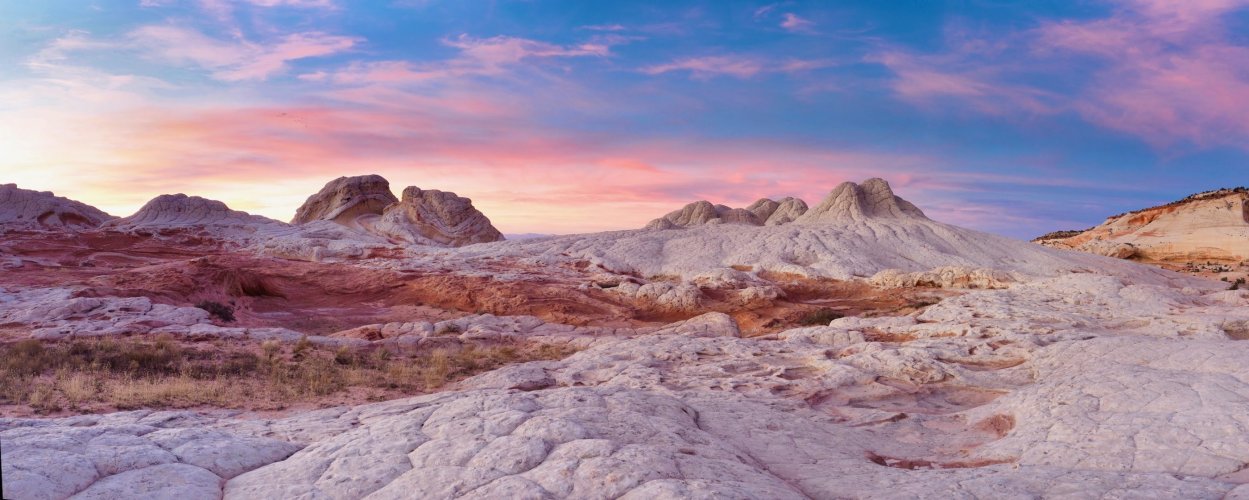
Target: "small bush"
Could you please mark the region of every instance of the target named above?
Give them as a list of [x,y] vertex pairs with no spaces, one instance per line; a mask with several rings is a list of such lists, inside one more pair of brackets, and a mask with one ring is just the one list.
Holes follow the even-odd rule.
[[292,349],[292,358],[295,360],[300,360],[304,359],[310,349],[313,347],[311,342],[305,334],[295,344]]
[[804,326],[822,326],[827,325],[832,321],[843,317],[845,315],[829,308],[824,308],[808,313],[799,319],[798,323]]
[[212,316],[217,318],[224,322],[233,322],[235,319],[232,308],[218,302],[210,301],[201,301],[195,306],[206,311]]
[[1246,284],[1246,278],[1241,277],[1234,281],[1229,288],[1229,290],[1238,290]]

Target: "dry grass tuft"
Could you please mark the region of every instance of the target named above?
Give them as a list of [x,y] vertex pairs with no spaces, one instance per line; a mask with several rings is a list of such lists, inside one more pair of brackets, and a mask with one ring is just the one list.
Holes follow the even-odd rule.
[[296,403],[325,403],[356,388],[382,391],[374,399],[430,392],[452,382],[511,363],[564,357],[575,351],[567,346],[523,343],[429,350],[396,350],[380,347],[321,347],[304,340],[287,346],[272,340],[258,345],[216,343],[182,344],[168,338],[148,339],[104,339],[51,342],[28,340],[0,345],[0,405],[24,406],[37,413],[90,412],[144,408],[185,408],[202,406],[255,409],[280,409]]

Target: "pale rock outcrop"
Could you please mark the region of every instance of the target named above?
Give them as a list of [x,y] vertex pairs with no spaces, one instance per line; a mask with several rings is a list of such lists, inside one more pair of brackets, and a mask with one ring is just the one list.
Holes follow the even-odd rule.
[[1204,262],[1210,261],[1227,262],[1249,261],[1249,190],[1238,188],[1217,190],[1196,194],[1179,201],[1111,217],[1100,225],[1081,232],[1057,232],[1034,240],[1040,244],[1120,258],[1134,258],[1175,263]]
[[895,269],[886,269],[872,276],[867,282],[880,287],[893,288],[927,287],[961,289],[995,289],[1006,288],[1020,279],[1009,272],[992,269],[974,268],[958,266],[946,266],[927,271],[915,272],[905,272]]
[[703,295],[700,289],[696,286],[687,282],[675,283],[664,281],[654,281],[640,284],[630,281],[623,281],[616,286],[606,289],[607,292],[618,295],[639,307],[668,312],[688,312],[698,310],[701,306]]
[[405,189],[400,201],[387,207],[375,225],[375,230],[383,235],[410,243],[457,247],[471,244],[502,241],[504,236],[493,226],[488,218],[474,207],[468,198],[460,197],[454,193],[435,190],[423,190],[413,186]]
[[251,235],[259,231],[272,230],[282,230],[288,226],[284,223],[264,217],[233,210],[222,202],[183,194],[159,195],[148,202],[133,215],[107,222],[101,228],[111,230],[126,231],[184,229],[195,230],[203,230],[215,235],[226,236]]
[[746,210],[752,212],[759,221],[767,221],[771,215],[775,212],[780,205],[778,202],[767,198],[763,198],[758,200],[746,207]]
[[808,206],[803,200],[791,197],[781,199],[774,211],[765,220],[765,225],[772,226],[786,224],[792,222],[797,219],[808,211]]
[[845,182],[838,186],[818,205],[797,218],[793,223],[806,224],[835,223],[850,220],[858,220],[878,218],[883,219],[927,219],[921,210],[909,202],[895,195],[887,182],[877,177],[864,181],[861,185],[850,182]]
[[81,230],[94,228],[114,217],[89,205],[65,198],[56,196],[52,193],[22,189],[13,184],[2,184],[0,188],[0,230],[20,229],[25,230]]
[[389,183],[386,179],[378,175],[364,175],[351,177],[340,177],[329,182],[318,192],[309,197],[296,211],[292,224],[304,224],[319,220],[326,220],[353,227],[365,225],[366,221],[360,220],[380,216],[386,207],[398,201],[390,190]]
[[[724,205],[714,205],[705,200],[691,203],[680,209],[648,223],[645,229],[668,229],[690,227],[711,224],[727,223],[731,224],[762,225],[763,221],[751,208],[731,208]],[[755,209],[761,208],[751,205]]]
[[[615,274],[642,276],[669,275],[686,279],[731,265],[748,265],[754,270],[833,279],[867,278],[889,268],[904,273],[920,273],[947,266],[1012,272],[1025,277],[1048,277],[1074,271],[1102,273],[1163,282],[1173,279],[1175,275],[1098,256],[1068,252],[933,221],[912,204],[894,195],[885,180],[873,179],[860,184],[844,183],[816,208],[807,211],[790,223],[771,223],[786,213],[797,213],[802,206],[800,200],[782,200],[764,227],[742,224],[716,224],[716,206],[706,202],[695,203],[653,222],[648,230],[550,237],[535,241],[516,241],[463,250],[456,258],[501,258],[546,265],[567,260],[583,260]],[[441,256],[431,255],[428,262],[449,262]],[[653,228],[678,228],[683,230],[657,231]]]

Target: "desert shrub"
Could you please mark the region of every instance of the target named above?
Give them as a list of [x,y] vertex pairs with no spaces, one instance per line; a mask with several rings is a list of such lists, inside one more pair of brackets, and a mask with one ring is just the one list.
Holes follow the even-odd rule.
[[261,343],[261,348],[265,361],[272,362],[276,360],[281,351],[281,343],[277,340],[268,340]]
[[306,356],[308,352],[313,346],[311,342],[305,334],[295,344],[292,349],[292,358],[295,360],[303,360]]
[[832,321],[844,317],[844,314],[829,308],[823,308],[808,313],[799,318],[798,323],[804,326],[814,326],[827,325]]
[[350,365],[355,363],[355,356],[353,352],[349,347],[344,345],[339,347],[336,351],[334,357],[336,363],[343,365]]
[[206,311],[212,316],[217,318],[224,322],[233,322],[235,319],[232,308],[218,302],[212,301],[201,301],[195,306]]
[[1229,290],[1238,290],[1246,284],[1246,278],[1242,278],[1237,279],[1233,282],[1229,288]]
[[462,332],[462,328],[458,324],[452,323],[444,323],[438,327],[435,331],[435,335],[451,335],[458,334]]

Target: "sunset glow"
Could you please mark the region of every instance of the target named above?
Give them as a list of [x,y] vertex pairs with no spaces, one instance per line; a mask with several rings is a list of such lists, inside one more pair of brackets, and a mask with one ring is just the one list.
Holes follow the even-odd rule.
[[505,233],[567,233],[639,227],[650,219],[698,198],[741,207],[760,197],[799,196],[813,203],[839,182],[880,176],[937,220],[1025,238],[1055,229],[1089,227],[1108,215],[1214,188],[1249,173],[1249,43],[1241,34],[1249,21],[1249,2],[1133,0],[1079,3],[1064,7],[992,2],[803,2],[668,2],[239,0],[103,0],[94,2],[9,2],[0,7],[0,183],[52,191],[124,217],[158,194],[179,192],[222,200],[233,208],[288,221],[306,196],[337,176],[376,173],[388,178],[396,194],[408,185],[452,191],[471,199]]

